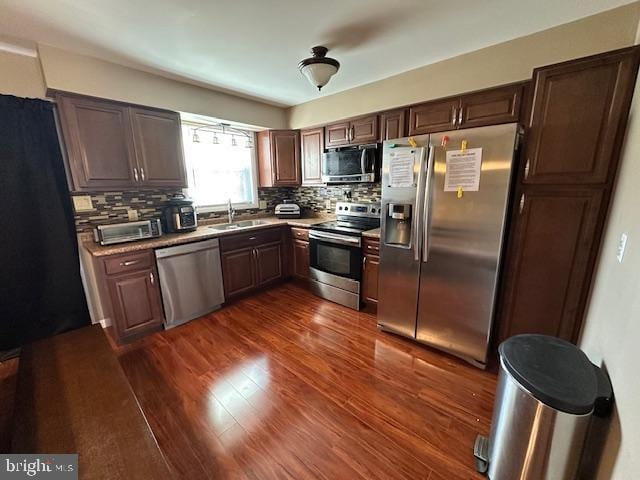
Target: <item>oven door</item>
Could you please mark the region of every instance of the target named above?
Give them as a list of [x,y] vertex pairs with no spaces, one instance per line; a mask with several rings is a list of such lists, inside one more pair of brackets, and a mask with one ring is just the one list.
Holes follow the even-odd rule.
[[351,279],[359,282],[361,279],[361,264],[362,260],[361,243],[360,237],[350,236],[327,232],[311,230],[309,234],[310,246],[310,267],[314,268],[323,272]]

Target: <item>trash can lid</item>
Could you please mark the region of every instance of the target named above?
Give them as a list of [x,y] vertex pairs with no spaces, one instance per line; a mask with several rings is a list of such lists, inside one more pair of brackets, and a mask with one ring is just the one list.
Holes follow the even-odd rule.
[[512,377],[538,400],[555,409],[568,413],[578,415],[591,413],[598,395],[598,379],[594,366],[582,350],[570,343],[555,337],[533,334],[524,334],[509,338],[498,347],[503,366]]

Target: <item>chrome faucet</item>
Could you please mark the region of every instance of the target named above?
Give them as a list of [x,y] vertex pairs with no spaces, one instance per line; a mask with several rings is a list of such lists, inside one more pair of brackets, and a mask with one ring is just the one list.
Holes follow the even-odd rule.
[[232,223],[236,213],[235,209],[233,208],[231,198],[230,199],[229,197],[227,207],[229,208],[227,209],[228,215],[228,223]]

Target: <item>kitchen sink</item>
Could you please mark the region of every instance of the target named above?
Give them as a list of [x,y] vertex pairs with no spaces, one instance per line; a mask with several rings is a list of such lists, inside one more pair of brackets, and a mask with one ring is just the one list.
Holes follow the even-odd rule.
[[262,220],[247,220],[243,221],[211,226],[209,228],[214,230],[223,231],[234,230],[239,229],[268,224],[269,222]]

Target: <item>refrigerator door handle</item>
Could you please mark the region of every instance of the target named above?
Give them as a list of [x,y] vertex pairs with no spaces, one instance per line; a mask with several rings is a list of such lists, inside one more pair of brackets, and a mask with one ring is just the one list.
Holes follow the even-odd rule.
[[426,182],[424,198],[423,217],[423,239],[423,261],[425,264],[428,260],[430,245],[429,235],[430,235],[430,215],[432,188],[432,182],[435,151],[435,146],[430,146],[427,164]]
[[[413,226],[412,224],[414,257],[416,262],[420,262],[421,248],[421,231],[422,227],[420,221],[419,208],[422,202],[422,196],[424,191],[422,187],[423,183],[423,178],[425,174],[425,163],[423,157],[424,148],[422,149],[420,155],[418,177],[416,185],[417,185],[417,191],[415,205],[415,211],[413,214]],[[429,144],[429,153],[433,147]]]

